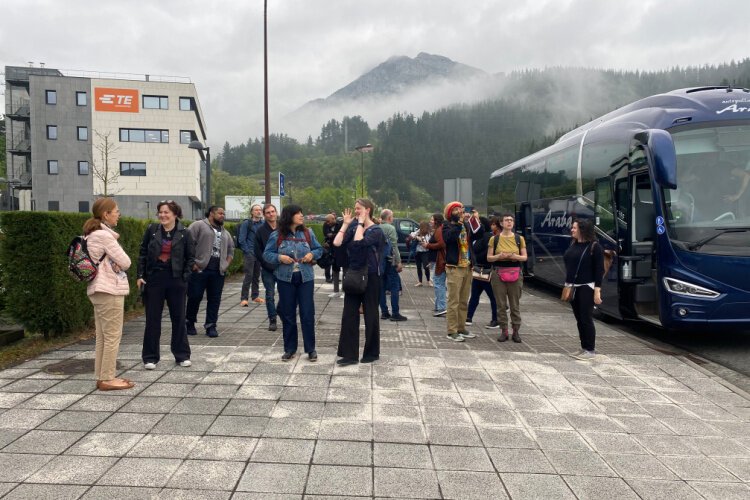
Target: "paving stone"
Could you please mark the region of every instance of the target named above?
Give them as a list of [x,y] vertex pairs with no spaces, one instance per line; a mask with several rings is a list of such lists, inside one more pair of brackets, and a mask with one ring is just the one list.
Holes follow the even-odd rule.
[[171,413],[180,414],[191,414],[214,415],[220,414],[230,399],[216,398],[201,398],[189,397],[181,400],[170,410]]
[[373,430],[373,437],[376,442],[411,443],[427,443],[427,439],[425,430],[421,423],[416,423],[398,422],[394,423],[388,422],[373,422],[372,428]]
[[167,498],[177,500],[191,500],[199,496],[201,500],[228,500],[233,494],[229,491],[210,490],[204,489],[200,490],[199,495],[196,495],[196,489],[191,489],[162,488],[157,496],[160,498]]
[[12,408],[32,397],[33,397],[33,393],[0,393],[0,408]]
[[602,456],[607,463],[623,478],[653,479],[666,480],[675,480],[679,479],[655,457],[648,455],[623,455],[603,454]]
[[[285,387],[275,399],[294,401],[303,401],[326,402],[328,399],[328,389],[324,387]],[[263,399],[259,397],[258,399]]]
[[140,395],[134,398],[120,409],[121,412],[142,413],[156,413],[165,414],[171,411],[172,409],[181,399],[174,397],[149,397]]
[[251,416],[270,417],[277,401],[267,400],[239,399],[231,399],[223,409],[220,415],[245,416]]
[[426,445],[414,444],[381,443],[376,442],[374,445],[374,463],[375,467],[388,467],[411,468],[433,469],[433,464],[429,449]]
[[542,452],[538,450],[520,449],[492,448],[487,449],[495,468],[499,472],[537,473],[554,474],[555,470]]
[[391,404],[417,406],[419,403],[416,394],[413,389],[409,390],[379,390],[375,389],[372,393],[374,404]]
[[233,397],[237,392],[240,386],[230,385],[210,385],[198,384],[189,391],[186,395],[187,398],[211,398],[228,399]]
[[61,411],[38,427],[38,429],[43,430],[78,431],[89,431],[96,427],[110,416],[110,412],[69,411]]
[[492,427],[478,426],[477,428],[485,447],[518,448],[538,448],[538,443],[523,429],[498,427]]
[[426,425],[426,430],[430,444],[466,446],[481,446],[482,442],[476,429],[472,426],[457,426],[435,425]]
[[130,486],[159,487],[163,487],[178,468],[182,461],[178,459],[148,458],[133,458],[127,457],[120,459],[97,483],[101,485]]
[[547,457],[553,465],[559,474],[568,475],[612,476],[617,476],[598,454],[591,452],[551,451],[544,451]]
[[237,491],[265,492],[281,494],[288,493],[292,493],[303,494],[308,473],[309,465],[277,464],[249,463],[246,468],[237,486]]
[[295,463],[308,464],[313,454],[313,450],[316,445],[314,440],[261,438],[258,441],[252,456],[251,460],[255,462],[276,463]]
[[161,458],[186,458],[191,451],[196,445],[201,438],[197,436],[166,435],[145,435],[127,454],[127,456],[134,457]]
[[671,455],[700,455],[701,453],[696,447],[690,444],[689,439],[682,436],[670,435],[637,435],[633,438],[650,452],[658,456]]
[[373,416],[372,417],[374,422],[421,422],[422,418],[422,415],[418,406],[396,405],[386,405],[374,404],[372,407]]
[[33,429],[58,413],[56,410],[38,410],[14,408],[6,411],[0,414],[0,429],[7,430],[5,429],[16,430]]
[[584,432],[582,436],[591,444],[594,449],[600,453],[631,454],[648,454],[647,450],[642,447],[637,441],[627,434],[621,433],[593,432]]
[[577,431],[551,430],[536,430],[534,432],[537,442],[542,449],[549,450],[589,451],[591,449]]
[[80,439],[85,434],[81,432],[32,430],[25,434],[3,449],[3,453],[28,453],[49,454],[54,455],[59,454],[66,450],[72,444]]
[[722,437],[693,437],[691,438],[681,438],[687,443],[698,450],[705,455],[713,457],[746,457],[750,456],[750,450],[733,439]]
[[27,481],[37,483],[60,484],[75,484],[90,485],[94,483],[108,470],[117,462],[117,458],[110,457],[67,456],[63,455],[56,457],[30,477]]
[[278,419],[270,419],[263,432],[263,437],[289,438],[306,439],[316,439],[320,425],[320,421],[313,419],[291,418],[280,418]]
[[186,397],[195,386],[195,384],[184,383],[167,383],[155,382],[145,389],[141,394],[142,396],[155,397],[165,396],[168,397]]
[[[378,389],[385,390],[401,390],[414,391],[414,386],[411,378],[399,378],[387,376],[383,376],[381,377],[374,377],[372,380],[372,388],[376,390]],[[403,368],[409,369],[406,367],[400,367]]]
[[[291,391],[298,394],[302,396],[308,393],[303,388],[288,388],[286,389],[282,386],[264,386],[242,385],[232,397],[243,399],[277,400],[282,396],[282,392]],[[322,400],[325,401],[325,394]],[[294,399],[292,398],[284,398],[287,399]]]
[[496,473],[472,472],[446,471],[438,471],[438,479],[444,499],[485,499],[489,497],[497,499],[508,498],[500,480]]
[[363,441],[373,441],[373,431],[371,422],[349,422],[336,420],[332,421],[324,419],[321,423],[318,438],[328,440]]
[[164,416],[163,414],[151,413],[115,413],[94,429],[98,432],[129,432],[145,434],[149,432]]
[[704,498],[686,483],[682,481],[668,481],[652,480],[630,479],[626,481],[643,500],[662,500],[668,498],[677,498],[681,500],[700,500]]
[[272,418],[292,418],[315,419],[319,419],[323,416],[323,412],[325,404],[321,402],[287,401],[279,401],[276,405],[271,415]]
[[310,469],[309,477],[306,485],[305,492],[309,494],[332,495],[360,495],[371,496],[373,491],[372,469],[368,467],[336,466],[322,465],[312,465]]
[[270,418],[260,417],[227,416],[219,415],[205,434],[214,435],[249,437],[260,437],[263,433],[269,421]]
[[484,408],[470,409],[469,413],[474,424],[478,426],[501,426],[520,427],[520,422],[514,411],[509,410]]
[[467,447],[433,445],[430,447],[436,470],[483,471],[495,471],[484,448],[478,447]]
[[68,410],[81,411],[94,411],[115,412],[132,399],[130,396],[121,396],[90,394],[81,399],[74,404],[67,408]]
[[36,409],[41,409],[62,410],[68,407],[82,398],[84,394],[62,394],[44,393],[42,394],[38,394],[18,405],[17,408]]
[[721,467],[712,459],[705,457],[660,457],[660,461],[670,469],[682,479],[694,481],[723,481],[730,482],[736,480],[732,475]]
[[373,457],[372,444],[363,442],[336,441],[318,440],[315,446],[315,450],[313,459],[313,463],[318,464],[340,465],[363,466],[373,466]]
[[327,421],[338,421],[342,422],[355,421],[365,421],[370,422],[372,419],[372,405],[361,403],[343,403],[329,402],[324,404],[323,419]]
[[28,431],[24,430],[4,430],[0,435],[0,449],[1,449],[14,441],[23,435]]
[[213,415],[168,414],[166,414],[151,431],[153,434],[171,434],[194,435],[203,435],[212,425],[217,418]]
[[191,491],[196,490],[227,490],[232,491],[239,480],[244,468],[244,464],[240,462],[212,461],[207,460],[185,460],[166,484],[170,488],[183,488]]
[[85,436],[66,451],[66,455],[78,455],[119,457],[125,455],[143,436],[143,434],[117,433],[106,433],[92,432]]
[[[575,499],[576,497],[561,477],[556,475],[537,474],[501,473],[500,476],[512,499],[536,499],[559,498],[566,498]],[[594,478],[597,480],[607,478]]]
[[421,498],[438,498],[440,495],[437,476],[435,472],[431,470],[403,469],[376,467],[374,470],[374,493],[376,497]]
[[738,483],[703,482],[691,482],[688,483],[708,500],[746,500],[750,495],[750,486],[746,484]]
[[53,457],[49,455],[0,453],[0,482],[19,482],[23,481],[51,460]]
[[639,497],[627,483],[620,478],[577,476],[563,476],[563,478],[578,499],[583,500],[596,500],[606,498],[609,500],[637,500]]
[[190,453],[190,458],[195,459],[221,460],[230,461],[247,461],[250,457],[257,443],[257,439],[253,438],[243,437],[205,436],[199,439]]
[[87,490],[89,486],[60,485],[62,484],[51,485],[39,484],[19,484],[12,492],[2,498],[6,500],[26,500],[30,499],[39,500],[74,500],[80,498]]

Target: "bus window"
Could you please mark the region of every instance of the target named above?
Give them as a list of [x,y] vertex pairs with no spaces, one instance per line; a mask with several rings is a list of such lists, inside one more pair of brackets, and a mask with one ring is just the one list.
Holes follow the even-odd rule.
[[583,152],[581,172],[582,186],[582,192],[585,193],[594,189],[595,180],[608,175],[611,167],[615,166],[621,162],[627,159],[627,144],[620,142],[602,142],[584,145]]
[[577,174],[577,162],[578,152],[576,147],[571,147],[550,156],[539,176],[541,198],[548,199],[564,197],[576,192]]
[[612,211],[612,202],[611,183],[609,177],[604,177],[596,180],[595,195],[595,215],[599,228],[611,236],[615,237],[615,226],[614,215]]

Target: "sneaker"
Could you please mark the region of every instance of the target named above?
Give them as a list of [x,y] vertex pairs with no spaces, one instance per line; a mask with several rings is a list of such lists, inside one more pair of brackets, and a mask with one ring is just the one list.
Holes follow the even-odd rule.
[[447,338],[456,342],[462,342],[464,341],[464,337],[458,333],[448,333]]
[[257,297],[251,300],[254,301],[252,302],[259,304],[265,304],[265,300],[263,298]]
[[588,361],[592,360],[596,358],[596,353],[593,351],[585,351],[585,349],[582,353],[577,356],[576,355],[576,359],[581,360]]
[[281,360],[284,361],[289,361],[294,358],[295,354],[295,353],[290,352],[286,352],[282,355]]
[[496,329],[500,328],[500,324],[495,320],[494,320],[485,326],[485,328],[490,329]]
[[197,330],[196,332],[195,324],[191,322],[186,322],[186,327],[187,335],[197,335]]
[[318,356],[316,351],[313,351],[309,353],[308,357],[310,362],[315,362],[318,360]]
[[381,319],[386,320],[391,318],[391,316],[389,312],[383,312],[381,315]]
[[459,332],[459,333],[463,338],[470,339],[476,338],[476,334],[466,331],[462,331],[464,332]]
[[206,329],[206,334],[208,337],[215,338],[219,336],[218,332],[216,328],[217,327],[210,327]]
[[270,320],[269,321],[269,325],[268,330],[271,331],[276,331],[277,329],[277,321],[274,319]]
[[570,356],[577,359],[577,358],[585,352],[583,349],[580,349],[574,352],[568,354]]
[[247,299],[243,299],[242,301],[241,299],[240,306],[243,307],[249,307],[249,303]]
[[390,320],[395,322],[406,321],[408,320],[408,318],[400,314],[395,314],[391,316]]
[[441,311],[436,311],[433,315],[434,317],[438,317],[445,316],[447,312],[447,310],[439,310]]
[[338,298],[339,294],[339,292],[334,292],[330,294],[327,296],[330,298]]
[[343,292],[339,294],[339,298],[342,299],[344,299],[345,295]]
[[474,325],[473,324],[473,320],[472,319],[468,319],[465,321],[465,325],[470,326]]
[[509,340],[509,335],[508,330],[507,328],[503,328],[501,333],[499,337],[498,338],[498,342],[504,342],[508,340]]
[[187,359],[189,360],[185,360],[178,362],[179,366],[184,367],[188,367],[192,366],[192,364],[191,360]]
[[434,283],[433,282],[428,280],[427,282],[428,286],[433,287],[434,287]]
[[156,363],[150,362],[148,362],[144,364],[144,368],[147,370],[154,370],[156,367]]
[[420,282],[417,283],[413,286],[417,287],[421,287],[424,285]]

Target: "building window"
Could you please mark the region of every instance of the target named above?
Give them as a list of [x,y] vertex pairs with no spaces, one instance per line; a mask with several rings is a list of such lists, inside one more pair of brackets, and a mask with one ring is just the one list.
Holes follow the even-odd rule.
[[189,97],[180,97],[179,100],[179,109],[182,111],[191,111],[194,109],[193,102],[193,98]]
[[79,212],[82,213],[88,213],[89,211],[89,201],[79,201]]
[[146,176],[146,162],[120,162],[120,175],[125,176]]
[[81,126],[77,127],[77,136],[79,141],[87,141],[88,139],[88,128],[86,127],[79,127]]
[[188,144],[193,141],[198,139],[194,131],[190,130],[181,130],[180,133],[180,143],[183,144]]
[[47,139],[52,140],[56,140],[57,138],[57,126],[55,125],[47,125]]
[[78,171],[79,175],[88,175],[89,173],[89,162],[87,161],[79,161],[78,164]]
[[120,129],[120,142],[138,142],[161,143],[169,143],[169,130],[145,129]]
[[59,168],[58,161],[56,160],[48,160],[48,174],[51,175],[55,175],[59,174]]
[[161,109],[165,110],[169,109],[167,96],[151,96],[143,95],[143,109]]
[[79,106],[87,106],[87,93],[83,91],[77,91],[76,94],[76,105]]
[[57,103],[57,95],[56,90],[47,90],[45,91],[46,99],[46,104],[52,105],[56,105]]
[[48,210],[51,211],[58,211],[60,210],[59,201],[48,201]]

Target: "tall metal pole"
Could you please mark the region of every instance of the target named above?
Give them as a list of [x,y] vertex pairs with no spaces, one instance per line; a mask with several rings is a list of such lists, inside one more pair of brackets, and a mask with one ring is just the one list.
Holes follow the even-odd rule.
[[211,200],[211,168],[210,151],[210,147],[205,147],[206,155],[206,186],[207,194],[206,198],[207,202],[207,208],[212,205]]
[[361,197],[364,198],[364,166],[363,162],[364,152],[363,150],[360,150],[361,158]]
[[267,44],[267,0],[264,0],[264,132],[265,154],[265,204],[271,204],[271,198],[270,163],[269,134],[268,107],[268,67]]

